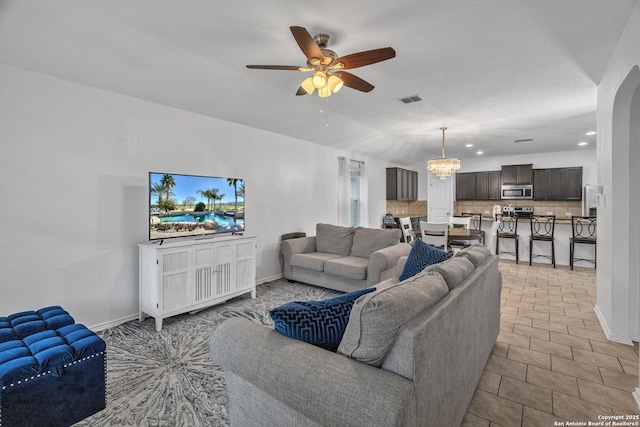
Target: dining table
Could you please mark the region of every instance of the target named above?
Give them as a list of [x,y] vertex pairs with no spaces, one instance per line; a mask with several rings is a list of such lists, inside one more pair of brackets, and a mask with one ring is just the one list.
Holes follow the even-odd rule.
[[469,241],[476,240],[484,244],[485,242],[485,232],[482,230],[471,229],[467,229],[459,227],[455,227],[448,230],[448,241]]

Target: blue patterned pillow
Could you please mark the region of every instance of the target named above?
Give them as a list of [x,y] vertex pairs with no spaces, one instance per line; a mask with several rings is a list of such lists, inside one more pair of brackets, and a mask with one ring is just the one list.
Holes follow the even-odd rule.
[[375,290],[375,288],[370,288],[341,295],[335,298],[321,301],[298,301],[290,302],[268,311],[274,322],[275,329],[284,335],[296,339],[304,341],[331,351],[336,351],[345,331],[353,304],[358,297]]
[[399,280],[402,281],[412,277],[423,270],[430,265],[442,262],[450,258],[452,254],[436,248],[418,239],[414,243],[410,252]]

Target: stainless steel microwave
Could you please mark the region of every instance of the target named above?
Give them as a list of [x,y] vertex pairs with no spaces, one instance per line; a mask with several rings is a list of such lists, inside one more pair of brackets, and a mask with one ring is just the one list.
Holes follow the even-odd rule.
[[533,199],[533,185],[501,185],[501,199]]

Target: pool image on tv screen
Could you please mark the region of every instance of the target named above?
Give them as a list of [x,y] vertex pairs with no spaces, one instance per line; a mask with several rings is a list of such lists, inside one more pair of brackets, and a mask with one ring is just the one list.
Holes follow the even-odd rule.
[[224,233],[241,233],[245,230],[244,213],[245,200],[244,195],[245,180],[233,178],[149,172],[149,240],[155,240],[180,237],[199,236]]

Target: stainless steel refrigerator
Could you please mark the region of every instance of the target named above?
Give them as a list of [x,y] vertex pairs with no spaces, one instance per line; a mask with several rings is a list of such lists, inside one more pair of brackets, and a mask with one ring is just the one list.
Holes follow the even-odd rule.
[[596,185],[585,185],[583,190],[582,211],[582,215],[585,216],[596,217],[597,207],[597,194],[598,194]]

